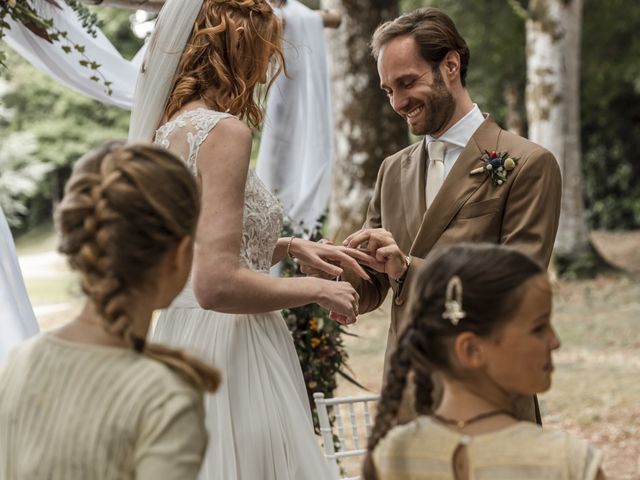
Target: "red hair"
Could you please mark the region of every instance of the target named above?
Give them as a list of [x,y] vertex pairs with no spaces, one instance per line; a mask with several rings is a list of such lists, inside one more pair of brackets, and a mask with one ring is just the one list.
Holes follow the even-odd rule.
[[208,107],[220,111],[225,111],[244,119],[254,128],[261,124],[263,113],[254,95],[255,86],[266,80],[271,60],[275,57],[275,67],[268,88],[284,67],[284,59],[282,51],[282,23],[266,0],[204,0],[178,68],[177,79],[169,98],[165,113],[167,119],[171,117],[190,101],[202,99]]

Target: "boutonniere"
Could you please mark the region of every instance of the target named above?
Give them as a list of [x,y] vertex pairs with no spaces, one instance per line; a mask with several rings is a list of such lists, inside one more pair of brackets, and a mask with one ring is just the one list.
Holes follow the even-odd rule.
[[509,156],[508,152],[484,151],[486,152],[480,157],[484,165],[475,169],[470,172],[471,175],[480,174],[486,172],[495,185],[502,185],[506,180],[509,172],[514,169],[519,159],[514,157]]

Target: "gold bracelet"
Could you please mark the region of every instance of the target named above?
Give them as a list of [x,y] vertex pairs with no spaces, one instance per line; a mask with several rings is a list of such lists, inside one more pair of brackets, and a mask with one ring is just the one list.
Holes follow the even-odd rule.
[[293,236],[291,236],[288,242],[286,251],[287,257],[288,257],[292,259],[296,258],[291,254],[291,249],[292,243],[295,237]]

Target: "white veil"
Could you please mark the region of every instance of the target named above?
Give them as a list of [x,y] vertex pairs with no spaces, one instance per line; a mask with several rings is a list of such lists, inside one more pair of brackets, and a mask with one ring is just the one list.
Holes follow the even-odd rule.
[[130,142],[140,141],[151,142],[160,122],[175,80],[177,67],[204,0],[167,0],[160,12],[153,32],[149,41],[149,46],[141,66],[135,89],[128,138]]

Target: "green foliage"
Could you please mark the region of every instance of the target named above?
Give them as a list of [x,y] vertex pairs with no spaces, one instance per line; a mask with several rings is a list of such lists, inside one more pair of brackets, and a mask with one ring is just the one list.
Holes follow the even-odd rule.
[[583,168],[586,201],[589,222],[593,228],[613,230],[640,228],[640,105],[640,39],[637,34],[640,23],[640,9],[631,7],[628,1],[622,0],[599,1],[585,0],[582,50],[582,88],[581,92],[582,120]]
[[[94,101],[74,92],[41,73],[12,52],[8,52],[6,78],[6,85],[0,91],[0,103],[3,109],[0,115],[0,150],[7,158],[0,168],[0,204],[5,212],[11,211],[11,224],[19,232],[50,218],[53,205],[61,197],[63,186],[75,161],[86,152],[108,139],[127,137],[129,112]],[[119,49],[124,45],[124,53],[133,55],[143,42],[134,36],[129,27],[129,13],[112,9],[100,9],[97,14],[105,23],[105,32]],[[19,146],[25,150],[7,150],[8,146],[15,145],[16,135],[23,135],[30,140]],[[25,174],[18,193],[11,177]],[[32,182],[37,184],[34,189]]]
[[39,183],[43,180],[50,169],[48,165],[31,161],[37,149],[37,142],[35,136],[29,132],[16,132],[6,136],[0,150],[0,172],[4,172],[0,176],[0,204],[9,224],[13,227],[20,227],[22,218],[27,214],[27,200],[38,191]]

